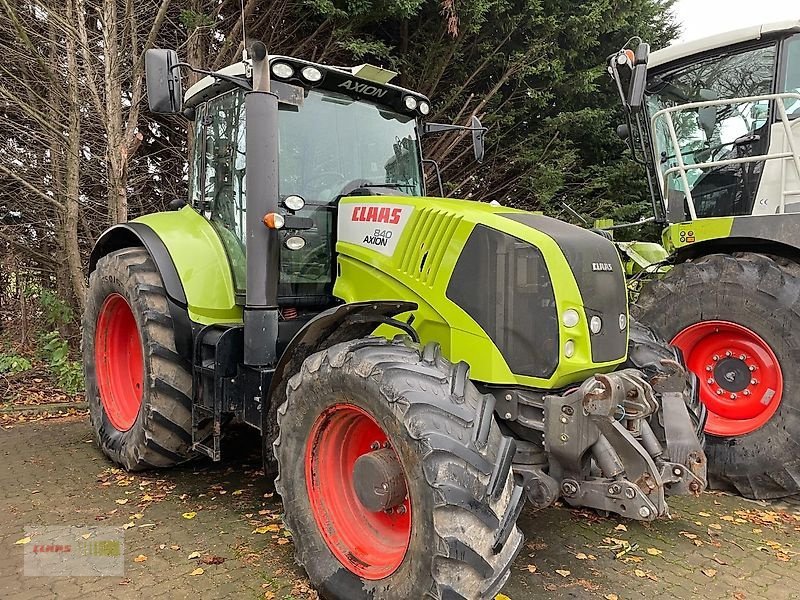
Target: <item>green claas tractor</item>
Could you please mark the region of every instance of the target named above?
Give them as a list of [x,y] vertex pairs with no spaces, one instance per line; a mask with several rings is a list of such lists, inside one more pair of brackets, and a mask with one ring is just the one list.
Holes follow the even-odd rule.
[[193,121],[195,134],[189,174],[189,202],[173,201],[169,211],[147,215],[106,230],[91,253],[89,288],[83,325],[87,394],[96,439],[105,454],[127,470],[169,467],[203,454],[218,461],[228,425],[240,421],[261,431],[265,471],[280,493],[298,559],[323,597],[343,600],[492,598],[504,584],[524,538],[515,524],[526,500],[540,509],[558,500],[647,521],[669,514],[664,495],[698,493],[706,487],[705,458],[700,441],[704,418],[693,377],[683,366],[678,352],[629,319],[624,276],[614,245],[599,235],[550,218],[483,203],[425,196],[419,136],[455,129],[471,131],[478,159],[482,156],[484,129],[477,120],[463,127],[423,122],[431,107],[426,96],[388,83],[394,74],[372,66],[336,67],[267,54],[264,44],[253,43],[245,61],[208,75],[183,93],[176,52],[153,49],[146,54],[147,101],[154,112],[180,114]]
[[610,56],[609,66],[630,120],[618,129],[647,171],[656,220],[663,225],[663,242],[672,266],[643,288],[633,314],[683,350],[687,365],[699,378],[700,396],[708,411],[706,429],[710,479],[752,498],[772,498],[800,492],[800,371],[796,368],[800,355],[800,134],[800,22],[792,21],[751,27],[649,53],[646,43]]

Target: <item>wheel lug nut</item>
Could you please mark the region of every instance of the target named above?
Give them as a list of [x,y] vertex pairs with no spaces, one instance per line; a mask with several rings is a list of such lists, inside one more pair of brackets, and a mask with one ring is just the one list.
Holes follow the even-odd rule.
[[745,396],[749,396],[751,394],[750,390],[745,389],[743,392],[744,397]]
[[751,372],[756,370],[758,368],[754,365],[750,365],[749,368],[749,369]]
[[717,395],[721,395],[723,394],[723,390],[721,389],[717,389],[716,392]]
[[726,351],[726,357],[730,357],[732,356],[732,352],[729,350],[730,351]]
[[750,381],[751,385],[756,385],[758,384],[758,380],[756,379],[751,379]]
[[705,369],[706,369],[706,371],[710,372],[712,371],[712,367],[711,365],[707,365]]
[[738,396],[734,393],[731,393],[730,396],[731,399],[736,399],[737,397]]
[[390,443],[387,441],[382,444],[383,448],[390,448]]
[[397,509],[397,513],[400,514],[404,514],[406,513],[406,509],[404,505],[401,504]]
[[380,443],[376,441],[373,441],[370,446],[371,450],[378,450],[380,447]]
[[739,357],[740,360],[744,361],[746,358],[746,356],[744,354],[740,354]]
[[712,360],[716,362],[719,361],[719,356],[715,354],[715,355],[712,356]]
[[713,384],[714,382],[713,378],[708,378],[707,381],[708,384]]

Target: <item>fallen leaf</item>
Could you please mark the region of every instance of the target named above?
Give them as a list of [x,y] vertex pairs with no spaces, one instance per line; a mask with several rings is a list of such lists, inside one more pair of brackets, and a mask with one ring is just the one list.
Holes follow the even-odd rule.
[[193,511],[189,512],[187,512],[182,514],[182,517],[186,519],[192,519],[196,517],[197,513]]
[[604,595],[604,599],[607,600],[619,600],[619,596],[613,593],[609,593],[609,594]]
[[[504,594],[500,593],[495,596],[495,600],[511,600],[509,597]],[[266,600],[271,600],[271,598],[274,598],[274,594],[270,592],[266,592],[265,597]],[[266,595],[267,594],[272,594],[272,596]]]
[[753,527],[752,532],[758,534],[762,533],[762,529],[760,528],[754,528]]
[[141,554],[136,557],[133,560],[138,563],[146,561],[149,558],[145,555]]
[[688,539],[693,540],[697,539],[698,535],[687,532],[681,531],[680,534]]
[[567,570],[557,569],[555,572],[561,576],[564,577],[568,577],[571,573],[571,571]]
[[636,569],[635,568],[634,573],[637,577],[643,578],[647,576],[647,573],[644,571],[640,569]]
[[528,564],[526,568],[531,573],[535,573],[537,572],[537,568],[536,565],[530,564]]
[[580,552],[575,555],[575,557],[576,559],[581,560],[586,560],[588,559],[588,555],[582,552]]
[[235,496],[241,495],[243,492],[244,491],[240,489],[232,492],[232,495]]
[[705,512],[699,512],[698,515],[704,517],[709,517],[713,516],[709,513]]
[[194,551],[187,557],[189,561],[190,560],[200,558],[201,554],[199,551]]
[[729,522],[733,522],[734,521],[734,517],[729,515],[725,515],[719,518],[721,519],[721,520]]
[[176,551],[181,549],[182,548],[178,545],[171,545],[170,548],[171,549]]
[[717,530],[721,530],[722,529],[721,525],[717,524],[709,524],[709,528]]
[[225,560],[226,559],[220,556],[215,555],[211,556],[208,556],[201,559],[200,562],[204,564],[213,565],[218,565],[224,563]]
[[132,528],[135,526],[133,522],[130,522],[125,524],[121,527],[125,530]]
[[622,524],[618,524],[614,529],[616,531],[620,531],[627,532],[628,530],[626,525]]
[[15,545],[22,545],[27,544],[32,541],[30,536],[19,539],[15,543]]
[[277,532],[281,529],[278,525],[274,524],[269,524],[271,525],[261,526],[256,528],[252,533],[264,534],[270,532]]
[[128,503],[129,500],[126,498],[122,498],[124,499],[119,499],[115,500],[115,503],[119,505],[123,505]]
[[283,545],[289,543],[289,540],[285,538],[282,538],[277,540],[278,545]]
[[91,533],[87,533],[80,536],[84,539],[89,539],[89,536],[90,538],[92,534]]
[[712,568],[707,568],[705,569],[701,569],[701,572],[706,576],[710,578],[712,578],[717,574],[717,570]]
[[194,576],[201,575],[205,572],[203,568],[198,567],[191,572],[190,575]]
[[656,548],[646,548],[647,555],[648,554],[652,556],[657,556],[663,554],[663,551],[660,550]]

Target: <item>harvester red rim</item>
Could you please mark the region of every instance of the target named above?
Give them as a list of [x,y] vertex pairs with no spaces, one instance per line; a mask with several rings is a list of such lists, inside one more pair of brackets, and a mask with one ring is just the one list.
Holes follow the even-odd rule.
[[783,389],[783,378],[780,364],[774,352],[764,339],[747,327],[728,321],[712,320],[697,323],[686,327],[673,338],[672,343],[683,351],[688,368],[699,377],[700,399],[708,409],[708,418],[705,429],[707,433],[722,437],[734,437],[751,433],[766,424],[774,415],[780,405]]
[[330,550],[343,566],[361,578],[369,580],[382,579],[392,574],[403,562],[411,538],[411,505],[408,497],[397,507],[386,511],[372,512],[362,505],[356,494],[353,472],[356,460],[379,447],[388,447],[388,436],[374,417],[362,408],[345,402],[328,407],[316,420],[306,446],[305,465],[306,484],[312,512],[322,537]]
[[143,354],[137,325],[132,311],[126,299],[121,294],[113,293],[106,298],[101,307],[97,320],[95,338],[95,362],[99,395],[106,414],[112,426],[120,431],[128,431],[136,421],[142,401],[143,383]]

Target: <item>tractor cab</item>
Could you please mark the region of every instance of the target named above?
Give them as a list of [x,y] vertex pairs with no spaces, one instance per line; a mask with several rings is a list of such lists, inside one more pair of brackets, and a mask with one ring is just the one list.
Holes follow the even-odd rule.
[[[662,49],[639,58],[646,73],[646,85],[621,94],[631,120],[638,158],[648,167],[657,218],[663,222],[674,223],[707,218],[778,214],[800,212],[800,136],[797,123],[800,116],[800,22],[792,21],[752,27]],[[623,52],[611,57],[609,69],[619,84],[619,66],[628,64],[637,67]]]

